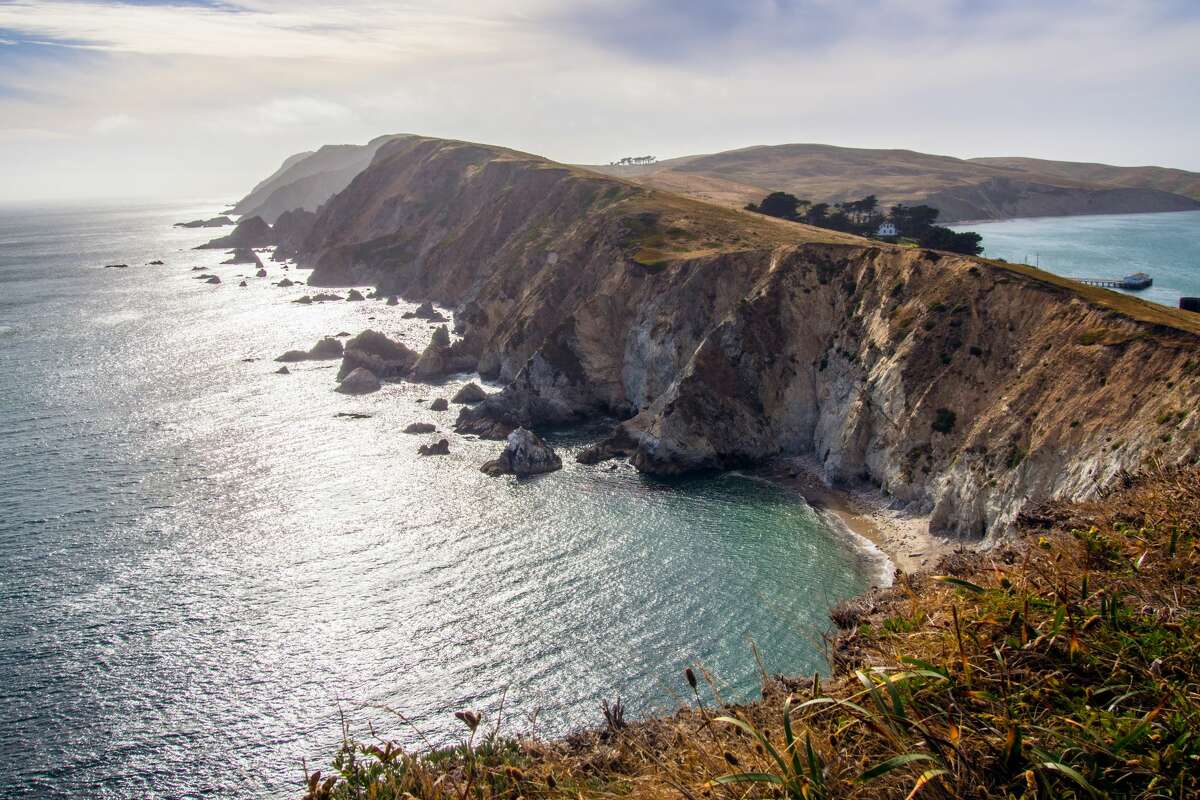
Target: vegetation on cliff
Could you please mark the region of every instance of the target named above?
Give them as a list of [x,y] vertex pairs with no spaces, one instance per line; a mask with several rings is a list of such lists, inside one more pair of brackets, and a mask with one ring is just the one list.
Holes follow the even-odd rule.
[[884,223],[890,223],[895,231],[886,235],[893,242],[897,237],[906,238],[923,247],[969,255],[982,254],[981,236],[973,232],[958,232],[934,224],[939,214],[938,209],[927,205],[905,206],[901,204],[894,205],[884,214],[878,210],[878,198],[874,195],[835,204],[817,203],[800,199],[789,193],[776,191],[768,195],[759,203],[748,203],[746,210],[814,226],[868,237],[875,236]]
[[894,586],[843,604],[832,613],[838,630],[828,636],[832,678],[763,677],[762,700],[746,705],[727,705],[690,669],[679,688],[694,701],[670,718],[628,722],[619,703],[597,710],[598,728],[555,741],[505,736],[495,721],[460,711],[465,740],[459,748],[410,750],[390,742],[347,739],[328,770],[309,774],[305,799],[643,797],[723,798],[764,797],[810,798],[977,797],[1040,798],[1184,798],[1200,792],[1200,551],[1200,469],[1193,467],[1126,478],[1118,489],[1092,503],[1050,505],[1022,518],[1020,537],[993,551],[947,556],[936,575],[901,576]]

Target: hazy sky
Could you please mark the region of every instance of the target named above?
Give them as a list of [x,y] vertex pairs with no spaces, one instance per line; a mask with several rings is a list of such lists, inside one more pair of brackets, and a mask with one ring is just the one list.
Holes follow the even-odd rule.
[[334,142],[361,142],[381,133],[410,132],[503,144],[570,162],[605,162],[626,155],[672,156],[759,144],[802,142],[911,149],[962,156],[1015,155],[1200,169],[1200,0],[576,0],[430,0],[115,2],[108,0],[0,0],[0,201],[70,197],[155,197],[235,199],[291,153]]

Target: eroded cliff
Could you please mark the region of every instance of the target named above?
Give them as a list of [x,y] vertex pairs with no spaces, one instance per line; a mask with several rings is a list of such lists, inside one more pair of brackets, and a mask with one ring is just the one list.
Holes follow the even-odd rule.
[[460,340],[453,345],[453,362],[505,380],[508,388],[460,416],[458,429],[497,437],[518,426],[548,427],[609,415],[625,421],[587,457],[628,456],[641,470],[657,473],[736,467],[791,453],[814,453],[830,481],[866,479],[930,517],[933,530],[975,537],[1005,529],[1024,505],[1044,498],[1084,498],[1150,459],[1181,463],[1198,457],[1196,401],[1200,391],[1200,327],[1180,313],[1028,270],[981,260],[887,246],[717,207],[501,148],[415,137],[385,144],[367,169],[322,207],[299,251],[316,284],[375,282],[382,292],[454,306]]

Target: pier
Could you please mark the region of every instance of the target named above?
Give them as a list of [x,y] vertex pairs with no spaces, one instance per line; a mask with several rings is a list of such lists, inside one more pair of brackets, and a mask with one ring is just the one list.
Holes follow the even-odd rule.
[[1074,279],[1082,283],[1099,287],[1132,290],[1143,290],[1152,286],[1153,280],[1148,274],[1139,272],[1117,279],[1079,278]]

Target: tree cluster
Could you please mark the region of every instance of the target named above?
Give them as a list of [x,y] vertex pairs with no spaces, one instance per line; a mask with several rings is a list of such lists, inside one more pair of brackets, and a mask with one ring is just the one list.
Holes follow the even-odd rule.
[[657,160],[655,156],[647,155],[648,156],[624,157],[616,161],[610,162],[610,166],[646,165],[654,163]]
[[894,205],[884,214],[879,208],[878,198],[874,195],[831,205],[827,203],[814,203],[785,192],[773,192],[757,204],[752,203],[746,206],[747,210],[814,226],[865,236],[873,236],[884,222],[891,222],[897,230],[897,237],[914,240],[923,247],[973,255],[982,253],[981,236],[973,232],[958,232],[935,224],[939,213],[938,209],[925,205],[904,206],[900,204]]

